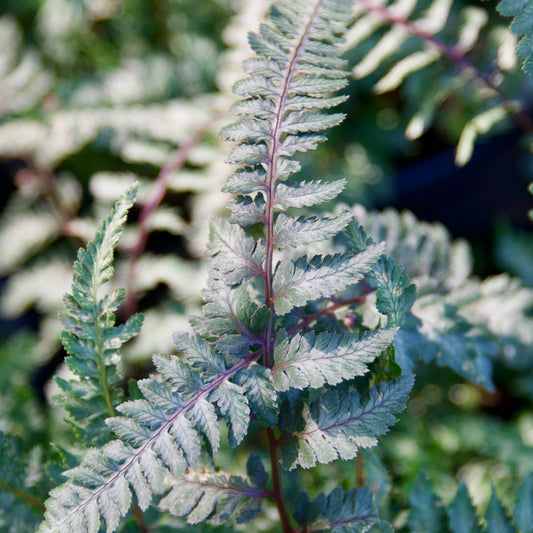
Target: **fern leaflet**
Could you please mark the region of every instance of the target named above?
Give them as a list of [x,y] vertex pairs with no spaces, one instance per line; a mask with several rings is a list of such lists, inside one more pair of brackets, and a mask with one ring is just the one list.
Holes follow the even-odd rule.
[[[413,376],[407,376],[392,382],[384,382],[370,389],[368,399],[364,402],[356,390],[331,390],[307,406],[295,407],[284,411],[290,413],[283,421],[281,438],[279,442],[282,463],[286,469],[291,469],[300,466],[304,468],[314,467],[318,463],[328,463],[339,458],[344,460],[353,459],[361,448],[367,448],[377,445],[377,437],[382,435],[397,421],[394,415],[402,412],[413,384]],[[303,425],[301,430],[290,429]]]
[[223,523],[238,509],[236,516],[236,523],[246,523],[254,519],[260,510],[263,499],[272,494],[264,488],[268,477],[260,460],[257,455],[250,455],[247,465],[248,480],[239,476],[235,476],[219,471],[208,470],[199,472],[191,472],[184,475],[173,487],[160,503],[162,509],[169,510],[171,514],[182,517],[186,517],[188,523],[193,524],[205,521],[215,525]]

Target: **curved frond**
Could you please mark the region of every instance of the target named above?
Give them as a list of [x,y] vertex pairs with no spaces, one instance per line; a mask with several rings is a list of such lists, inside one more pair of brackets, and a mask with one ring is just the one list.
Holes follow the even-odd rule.
[[[238,428],[240,423],[247,425],[249,414],[242,388],[228,385],[228,380],[247,367],[254,358],[244,359],[228,369],[221,355],[215,354],[201,338],[190,336],[179,336],[178,346],[192,359],[190,364],[175,356],[154,356],[154,362],[162,378],[141,380],[138,384],[144,399],[125,402],[116,409],[123,415],[108,419],[107,423],[120,439],[111,442],[100,449],[91,450],[84,458],[80,466],[63,473],[71,481],[51,492],[51,498],[47,502],[46,520],[39,531],[43,533],[76,531],[92,533],[99,531],[101,518],[105,520],[107,531],[116,531],[121,517],[128,512],[134,494],[140,508],[144,510],[150,505],[154,496],[169,488],[165,481],[168,472],[174,477],[181,476],[186,468],[194,467],[200,458],[203,442],[211,454],[216,453],[220,438],[216,405],[227,420],[235,442],[240,442],[246,431]],[[226,394],[217,391],[226,384]]]

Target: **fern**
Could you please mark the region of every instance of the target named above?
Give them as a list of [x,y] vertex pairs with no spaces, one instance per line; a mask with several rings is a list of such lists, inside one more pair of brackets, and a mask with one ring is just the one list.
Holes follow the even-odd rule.
[[36,51],[21,52],[23,38],[21,29],[13,18],[9,16],[2,16],[0,20],[0,48],[2,52],[0,59],[0,77],[1,81],[0,100],[0,117],[25,111],[40,101],[51,85],[52,78],[50,74],[44,70]]
[[42,465],[39,451],[37,447],[28,453],[24,453],[22,440],[17,437],[7,437],[4,433],[0,432],[0,478],[0,528],[7,533],[22,533],[31,528],[35,529],[39,524],[44,506],[41,499],[46,493],[47,486],[43,481]]
[[[508,30],[501,28],[492,28],[490,33],[484,29],[489,19],[487,11],[481,7],[468,6],[455,13],[455,2],[444,0],[435,0],[428,6],[421,2],[389,2],[356,0],[358,19],[351,29],[348,39],[350,47],[368,47],[367,41],[373,40],[372,46],[353,70],[354,77],[360,78],[388,69],[373,86],[374,92],[383,93],[406,85],[407,108],[412,113],[405,131],[406,137],[411,140],[418,138],[435,122],[437,107],[452,97],[465,103],[466,113],[471,115],[460,132],[456,153],[456,163],[464,166],[471,158],[477,137],[499,128],[511,119],[526,132],[531,131],[531,121],[519,96],[509,95],[504,87],[503,76],[512,77],[512,61],[504,61],[504,51],[512,38]],[[494,62],[498,62],[498,80],[492,75],[494,68],[484,56],[479,66],[474,47],[480,38],[491,43],[489,54]],[[509,8],[505,2],[497,7],[515,15],[526,6],[524,2],[509,2]],[[446,31],[451,27],[456,27],[458,18],[460,22],[459,31],[450,32],[458,38],[452,43],[447,42]],[[523,39],[519,49],[520,54],[527,55],[527,39]],[[465,85],[476,94],[475,102],[464,89]],[[460,71],[456,73],[442,65],[447,62]],[[528,18],[525,12],[521,20],[525,22]],[[518,33],[527,32],[524,26]]]
[[[377,531],[391,531],[390,527],[379,519],[371,499],[370,491],[366,489],[356,490],[352,489],[345,493],[338,487],[330,493],[327,497],[323,494],[310,502],[307,493],[302,493],[299,498],[295,518],[302,527],[303,531],[310,532],[318,532],[331,531],[335,533],[351,532],[361,533],[370,529]],[[371,526],[383,526],[378,528]]]
[[225,522],[237,508],[239,509],[235,519],[237,523],[247,523],[254,519],[261,509],[263,498],[272,496],[271,492],[264,489],[268,477],[260,459],[255,455],[250,455],[247,464],[248,480],[241,477],[218,471],[206,471],[186,473],[174,486],[161,502],[161,508],[168,510],[174,515],[186,518],[188,523],[193,524],[205,521],[216,525]]
[[[369,389],[367,400],[363,402],[357,390],[331,390],[308,405],[292,405],[282,411],[284,415],[280,423],[282,434],[280,442],[281,462],[285,468],[290,469],[300,466],[304,468],[312,468],[318,463],[328,463],[339,458],[345,460],[353,459],[361,449],[377,445],[377,437],[387,432],[388,428],[397,421],[393,415],[404,411],[405,401],[413,385],[413,378],[408,376],[393,382],[387,382]],[[302,426],[302,430],[293,430]]]
[[65,297],[66,311],[60,315],[64,330],[61,340],[69,356],[65,360],[68,367],[78,378],[66,380],[56,376],[56,381],[63,393],[60,402],[70,414],[70,419],[80,439],[87,444],[100,445],[108,441],[111,435],[104,422],[106,418],[115,414],[115,407],[123,398],[121,389],[115,386],[123,377],[119,352],[122,345],[139,333],[144,316],[138,315],[131,316],[125,324],[114,327],[114,313],[124,299],[124,291],[113,291],[103,296],[99,294],[101,287],[113,277],[113,253],[121,234],[128,210],[134,202],[136,189],[132,188],[125,195],[98,230],[94,242],[89,243],[87,250],[80,250],[77,261],[74,265],[74,277],[71,294]]
[[[531,360],[530,341],[531,320],[528,311],[533,302],[533,292],[518,280],[502,275],[486,279],[482,281],[472,276],[472,255],[466,243],[459,240],[452,243],[450,235],[442,225],[420,222],[409,212],[398,213],[390,209],[380,213],[367,212],[359,206],[354,210],[357,221],[367,228],[354,227],[348,232],[349,245],[355,250],[374,239],[387,241],[387,261],[378,263],[381,275],[368,280],[376,289],[378,317],[366,311],[364,318],[371,325],[384,314],[388,323],[401,326],[394,341],[396,361],[403,367],[409,369],[419,360],[428,362],[435,357],[439,365],[451,367],[457,374],[492,389],[492,366],[495,358],[513,367],[522,363],[525,369]],[[505,361],[506,346],[516,346],[511,350],[522,355]],[[391,306],[390,293],[400,295],[395,307]],[[402,270],[414,282],[408,286]],[[414,285],[419,295],[413,306]]]
[[[347,182],[301,177],[299,157],[326,140],[325,131],[341,123],[345,114],[332,111],[347,99],[337,93],[347,85],[345,39],[353,21],[353,0],[277,0],[267,19],[248,40],[256,56],[243,62],[247,77],[235,83],[234,92],[242,98],[231,107],[238,119],[222,129],[222,138],[235,144],[226,162],[235,165],[224,190],[234,196],[225,213],[211,221],[207,253],[209,262],[201,312],[190,318],[191,331],[173,335],[177,355],[153,355],[154,374],[130,384],[126,402],[121,361],[125,344],[140,332],[143,315],[134,315],[117,327],[114,315],[125,299],[125,291],[105,289],[112,278],[114,253],[137,189],[129,188],[97,230],[94,240],[78,253],[72,287],[61,316],[70,379],[55,377],[62,392],[57,402],[66,408],[79,443],[58,486],[49,493],[39,533],[86,532],[129,530],[134,519],[140,531],[188,529],[185,523],[209,531],[232,520],[241,526],[257,519],[267,501],[266,526],[257,520],[252,529],[282,529],[283,533],[393,531],[387,520],[405,501],[397,501],[383,513],[394,477],[384,474],[379,457],[366,451],[378,444],[404,411],[415,381],[413,371],[431,360],[484,387],[492,388],[492,361],[504,362],[504,343],[527,351],[532,293],[505,275],[480,282],[471,276],[471,256],[463,243],[453,243],[441,226],[421,224],[410,213],[371,213],[342,206],[322,215],[309,211],[337,198]],[[151,270],[140,289],[156,286],[169,268],[182,272],[180,261],[142,255],[149,230],[159,227],[184,236],[187,220],[163,208],[154,213],[168,187],[178,192],[208,190],[215,182],[187,185],[183,174],[173,178],[209,127],[198,130],[188,141],[168,127],[170,106],[158,106],[159,125],[141,118],[157,116],[154,110],[124,108],[104,116],[96,108],[48,115],[44,121],[22,119],[0,131],[0,144],[11,128],[32,127],[26,147],[36,161],[51,168],[109,127],[120,156],[127,159],[133,142],[136,162],[160,163],[170,155],[168,144],[181,147],[162,170],[151,193],[141,179],[141,212],[130,267]],[[482,525],[463,485],[446,511],[423,476],[415,484],[410,504],[393,523],[417,531],[530,531],[532,502],[531,477],[527,477],[518,492],[514,521],[510,520],[494,492]],[[380,65],[393,40],[415,32],[442,52],[448,52],[427,28],[436,9],[448,5],[437,1],[428,17],[409,20],[400,7],[356,1],[356,10],[375,28],[376,14],[397,26],[367,56],[359,71]],[[19,442],[0,435],[0,496],[9,506],[16,498],[25,522],[35,529],[39,518],[28,513],[28,504],[43,511],[41,501],[20,490],[24,470],[7,463],[26,460]],[[407,75],[437,59],[435,50],[399,62],[380,86],[398,86]],[[136,177],[103,172],[90,180],[104,204],[117,195],[107,185],[131,182]],[[74,209],[42,231],[43,238],[55,239],[68,225],[71,235],[86,234]],[[226,446],[260,448],[246,460],[246,471],[229,472]],[[39,142],[56,120],[69,126],[59,146]],[[137,152],[140,136],[158,138],[157,150],[145,156]],[[16,258],[6,261],[6,270],[24,262],[40,243],[31,241]],[[474,41],[463,31],[454,50],[462,48],[459,64]],[[345,467],[349,474],[331,477],[330,463],[353,461]],[[476,34],[484,22],[478,11],[471,12],[469,31]],[[512,113],[507,99],[494,113]],[[502,306],[493,316],[487,314],[496,299]],[[76,119],[85,116],[88,126],[79,130]],[[483,131],[485,122],[477,117],[474,130]],[[270,515],[271,505],[277,509],[279,525]],[[351,488],[354,466],[357,489]],[[126,299],[126,312],[136,306]],[[149,324],[148,335],[159,334]]]
[[[244,165],[228,183],[233,192],[242,192],[231,206],[230,222],[216,221],[211,230],[209,288],[204,293],[204,318],[194,320],[196,335],[177,334],[174,340],[184,359],[174,356],[153,356],[160,377],[138,381],[142,398],[123,403],[115,409],[122,415],[108,419],[107,424],[119,439],[87,453],[80,466],[64,473],[70,482],[52,491],[41,531],[97,531],[103,517],[108,531],[114,531],[131,506],[133,493],[143,511],[176,480],[176,487],[161,502],[161,507],[195,522],[206,519],[215,523],[226,519],[244,496],[252,499],[237,520],[251,520],[267,495],[276,501],[284,529],[291,532],[283,495],[277,455],[283,452],[283,438],[277,440],[273,428],[287,416],[275,390],[317,389],[367,373],[369,365],[391,344],[395,330],[387,329],[361,335],[354,332],[343,339],[328,335],[300,335],[297,309],[313,302],[326,302],[359,282],[379,260],[384,246],[371,244],[357,253],[295,258],[277,256],[283,249],[301,247],[337,235],[352,219],[347,211],[338,217],[293,218],[284,213],[285,209],[332,199],[341,187],[298,181],[291,177],[300,168],[292,155],[312,149],[326,138],[320,132],[340,122],[342,114],[325,115],[320,110],[342,102],[341,98],[331,99],[330,93],[346,85],[340,41],[350,16],[350,1],[318,0],[312,4],[299,3],[300,12],[297,16],[290,2],[280,1],[271,8],[271,25],[262,24],[258,35],[250,34],[250,43],[259,56],[244,64],[251,77],[235,84],[235,91],[247,98],[233,107],[241,119],[223,130],[224,138],[238,142],[228,161]],[[395,420],[392,414],[401,411],[413,382],[408,379],[396,385],[383,385],[369,392],[369,401],[361,406],[357,395],[349,396],[354,416],[347,416],[344,403],[335,416],[329,451],[315,458],[328,463],[337,452],[341,458],[354,457],[360,444],[371,445]],[[238,445],[246,435],[251,413],[267,425],[274,489],[250,488],[246,482],[198,470],[203,449],[213,456],[220,446],[219,417],[227,423],[230,444]],[[359,522],[359,499],[352,503],[350,494],[336,517],[333,505],[326,513],[332,523]],[[312,413],[333,401],[336,393],[325,388],[321,403],[308,403]],[[256,224],[263,226],[263,236],[255,238],[243,228]],[[287,194],[287,187],[300,189],[296,197]],[[306,403],[304,390],[299,399]],[[282,203],[277,201],[278,186]]]

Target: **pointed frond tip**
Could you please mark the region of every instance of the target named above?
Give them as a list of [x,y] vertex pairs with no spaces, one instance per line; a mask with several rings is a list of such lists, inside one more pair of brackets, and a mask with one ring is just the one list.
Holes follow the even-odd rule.
[[78,436],[89,444],[98,445],[108,441],[111,436],[104,419],[114,415],[114,408],[122,401],[123,395],[121,389],[113,385],[122,378],[120,350],[122,345],[137,335],[142,328],[143,314],[132,315],[123,325],[116,326],[114,313],[123,301],[125,294],[123,290],[113,290],[101,296],[102,286],[113,276],[113,265],[114,251],[121,236],[128,212],[135,200],[137,189],[135,184],[120,198],[107,218],[101,223],[92,242],[78,252],[78,259],[74,265],[72,293],[65,295],[64,300],[66,309],[59,315],[63,326],[62,343],[69,356],[65,360],[69,369],[80,378],[67,380],[57,377],[56,382],[63,392],[56,399],[70,414],[69,422],[73,425]]
[[[234,92],[244,99],[233,105],[232,111],[239,117],[238,121],[225,127],[221,134],[224,139],[240,143],[233,150],[227,162],[252,168],[239,175],[245,179],[241,185],[232,176],[225,190],[248,194],[268,187],[298,170],[299,166],[292,158],[297,153],[313,150],[326,139],[322,132],[340,123],[344,118],[344,113],[328,113],[324,111],[342,103],[347,97],[333,95],[347,85],[346,62],[343,58],[343,36],[352,17],[352,2],[348,0],[328,0],[298,1],[280,0],[272,6],[268,23],[262,24],[257,34],[249,33],[249,42],[257,57],[247,60],[244,65],[245,72],[250,76],[235,83]],[[274,180],[267,184],[267,174],[275,174]],[[308,196],[306,205],[313,205],[314,196]],[[317,193],[316,200],[321,201]]]

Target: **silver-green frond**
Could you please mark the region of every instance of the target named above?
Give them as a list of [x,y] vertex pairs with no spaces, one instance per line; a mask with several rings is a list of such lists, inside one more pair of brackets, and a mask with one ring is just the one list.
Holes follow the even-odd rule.
[[70,414],[70,422],[81,439],[88,444],[104,444],[112,436],[104,422],[107,417],[115,415],[115,407],[123,398],[121,389],[113,385],[122,379],[120,348],[123,344],[138,334],[142,326],[143,316],[139,314],[132,316],[123,325],[115,326],[115,313],[124,298],[124,290],[114,290],[102,295],[101,287],[111,279],[114,271],[113,266],[114,251],[122,233],[127,214],[135,199],[137,186],[129,189],[116,204],[114,208],[98,229],[94,240],[78,252],[78,259],[74,265],[72,292],[64,297],[66,309],[60,316],[63,327],[62,342],[69,356],[65,361],[68,367],[75,375],[75,379],[55,378],[62,392],[57,399]]
[[178,346],[188,356],[190,363],[175,356],[154,355],[154,363],[161,378],[140,380],[138,386],[144,398],[123,403],[116,408],[122,416],[110,418],[106,423],[120,439],[113,441],[101,448],[91,450],[84,458],[80,466],[64,473],[70,481],[52,491],[46,505],[45,521],[39,530],[44,533],[77,531],[92,533],[98,531],[103,517],[108,532],[115,531],[122,517],[126,515],[132,503],[134,494],[139,507],[144,511],[151,504],[154,496],[169,488],[165,483],[166,476],[180,477],[186,468],[194,468],[204,448],[211,455],[217,451],[220,441],[220,434],[217,409],[227,421],[234,443],[239,443],[246,432],[249,416],[249,411],[243,388],[227,382],[254,361],[251,356],[228,368],[222,356],[214,352],[208,344],[197,336],[181,335],[176,338]]

